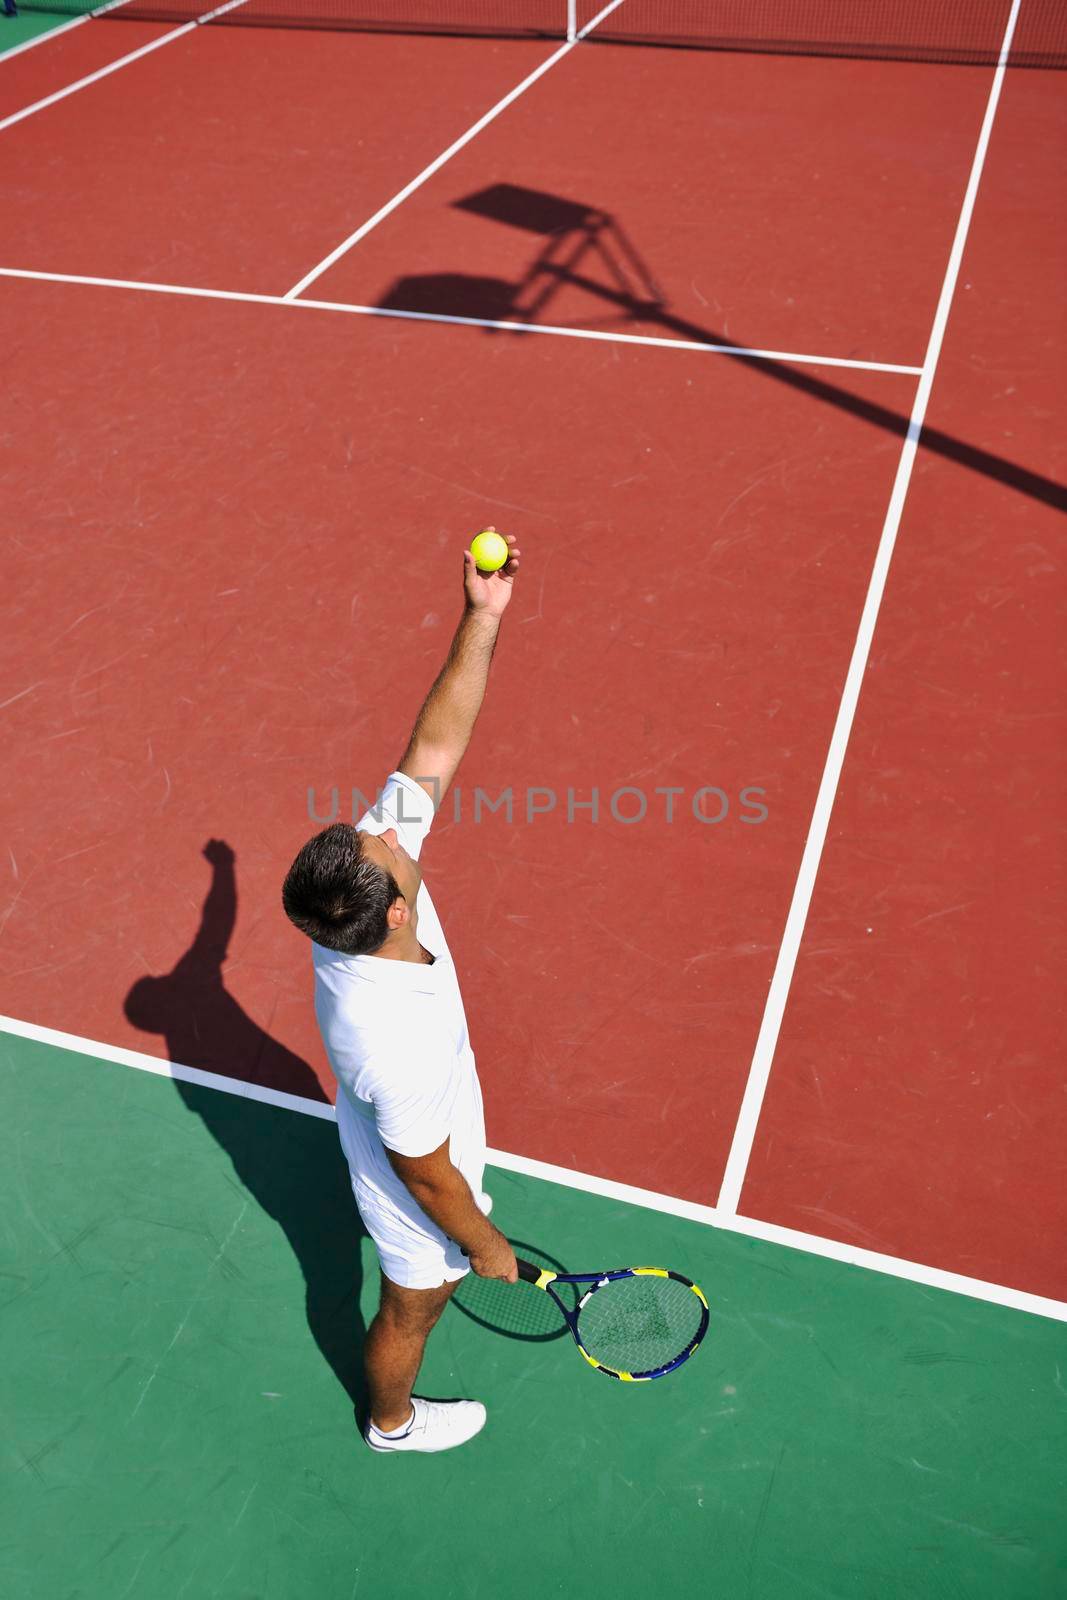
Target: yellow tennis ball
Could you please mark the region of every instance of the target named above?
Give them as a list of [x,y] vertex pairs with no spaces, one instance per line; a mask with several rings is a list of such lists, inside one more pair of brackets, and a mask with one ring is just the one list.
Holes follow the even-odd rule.
[[486,530],[477,534],[472,541],[470,550],[480,571],[490,573],[499,570],[509,558],[509,547],[505,539],[494,531]]

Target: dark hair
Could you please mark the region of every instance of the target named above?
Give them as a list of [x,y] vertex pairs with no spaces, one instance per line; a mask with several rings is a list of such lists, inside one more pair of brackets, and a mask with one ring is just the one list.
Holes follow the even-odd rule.
[[336,822],[308,841],[298,853],[284,881],[282,899],[285,912],[294,925],[321,946],[348,955],[368,954],[379,948],[389,934],[387,911],[401,893],[393,875],[363,856],[362,837],[354,826]]

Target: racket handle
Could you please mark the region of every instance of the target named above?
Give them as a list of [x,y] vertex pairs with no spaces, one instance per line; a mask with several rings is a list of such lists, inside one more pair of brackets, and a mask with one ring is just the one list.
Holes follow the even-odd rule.
[[[516,1256],[519,1280],[525,1281],[536,1284],[544,1269]],[[461,1249],[463,1256],[468,1257],[468,1252]]]

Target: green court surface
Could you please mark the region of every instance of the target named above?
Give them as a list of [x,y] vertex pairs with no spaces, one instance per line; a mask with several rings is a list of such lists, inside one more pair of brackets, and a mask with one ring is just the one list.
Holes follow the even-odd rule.
[[70,15],[21,12],[13,17],[0,12],[0,54],[56,28],[69,25]]
[[634,1260],[678,1266],[704,1285],[714,1314],[706,1345],[682,1371],[653,1385],[621,1386],[590,1372],[567,1339],[505,1337],[451,1305],[430,1342],[420,1392],[484,1398],[490,1422],[473,1444],[437,1457],[373,1457],[353,1425],[361,1329],[377,1298],[369,1241],[361,1240],[332,1123],[3,1035],[4,1394],[3,1593],[29,1600],[207,1597],[340,1600],[422,1593],[452,1598],[579,1593],[620,1597],[691,1593],[740,1600],[1050,1600],[1067,1592],[1067,1540],[1064,1535],[1067,1330],[1060,1324],[491,1168],[487,1181],[506,1232],[579,1270]]

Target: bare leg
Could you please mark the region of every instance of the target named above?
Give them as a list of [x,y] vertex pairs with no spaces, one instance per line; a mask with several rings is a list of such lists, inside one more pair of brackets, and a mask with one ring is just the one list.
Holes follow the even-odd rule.
[[412,1415],[411,1393],[422,1359],[427,1338],[457,1285],[454,1281],[428,1290],[414,1290],[397,1286],[383,1274],[380,1308],[369,1328],[364,1345],[364,1360],[370,1399],[370,1419],[380,1429],[387,1432],[403,1427]]

